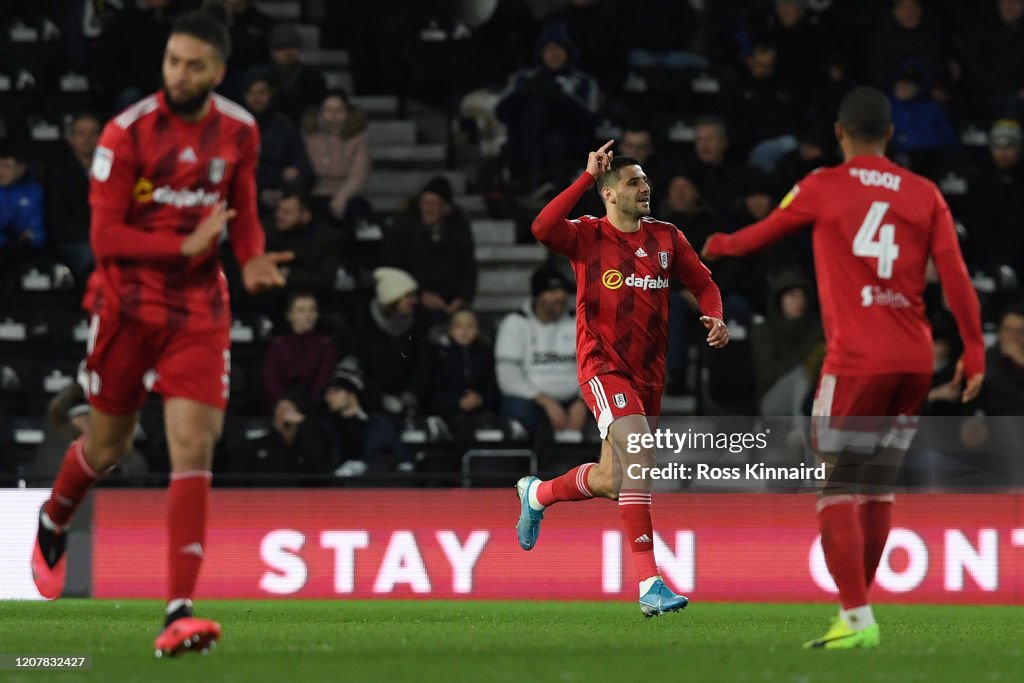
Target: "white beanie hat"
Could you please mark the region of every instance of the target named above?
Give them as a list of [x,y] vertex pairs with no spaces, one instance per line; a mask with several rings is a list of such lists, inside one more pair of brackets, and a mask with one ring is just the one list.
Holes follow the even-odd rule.
[[374,270],[373,275],[376,282],[376,297],[380,304],[386,306],[395,302],[405,296],[418,291],[418,284],[414,278],[403,270],[391,267],[382,267]]

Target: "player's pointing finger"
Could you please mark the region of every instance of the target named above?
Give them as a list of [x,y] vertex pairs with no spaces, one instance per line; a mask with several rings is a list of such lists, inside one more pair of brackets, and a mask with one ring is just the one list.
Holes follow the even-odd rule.
[[598,149],[598,153],[603,153],[607,152],[610,147],[614,144],[614,139],[610,139],[603,145]]

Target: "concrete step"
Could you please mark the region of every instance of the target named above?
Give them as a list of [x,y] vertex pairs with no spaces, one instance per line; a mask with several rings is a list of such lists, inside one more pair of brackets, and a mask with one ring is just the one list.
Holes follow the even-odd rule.
[[516,237],[516,227],[514,221],[509,220],[477,219],[470,222],[476,245],[514,245]]
[[397,96],[378,96],[380,95],[368,96],[351,96],[351,102],[365,111],[371,116],[384,117],[393,117],[397,115],[399,106]]
[[[367,198],[373,210],[383,212],[394,212],[403,208],[414,196],[418,192],[419,191],[402,194],[397,194],[382,192],[366,194]],[[453,197],[453,202],[463,209],[469,216],[485,216],[487,211],[485,202],[482,195],[457,195]],[[374,170],[371,174],[372,179],[373,174],[383,171]]]
[[541,245],[478,245],[475,249],[475,256],[478,263],[497,264],[517,264],[538,265],[544,261],[548,253]]
[[509,295],[528,295],[533,268],[525,267],[486,267],[479,270],[477,291],[481,293]]
[[320,26],[315,24],[298,24],[296,27],[302,36],[303,40],[303,45],[305,49],[310,50],[318,49],[321,45],[320,40]]
[[444,163],[446,154],[445,146],[438,144],[389,144],[385,145],[374,145],[372,149],[372,155],[375,162],[393,163],[405,166],[413,164],[428,164],[435,167]]
[[301,18],[302,12],[301,2],[298,0],[259,0],[254,4],[260,11],[274,19],[281,21],[297,21]]
[[521,295],[511,294],[478,294],[474,299],[472,308],[479,313],[502,314],[520,310],[525,299],[528,298],[528,292]]
[[446,177],[451,185],[454,195],[465,194],[466,182],[465,174],[461,171],[420,169],[421,170],[405,170],[379,169],[372,172],[369,177],[365,191],[369,194],[387,194],[410,195],[419,193],[429,180],[439,175]]
[[350,93],[353,91],[354,83],[351,72],[345,71],[332,70],[324,72],[324,78],[328,90],[342,90],[346,93]]
[[372,144],[376,146],[383,145],[415,145],[417,136],[417,129],[416,122],[411,120],[390,120],[386,121],[371,121],[368,126],[369,138]]
[[350,58],[348,52],[344,50],[333,50],[317,48],[308,48],[303,50],[302,55],[302,61],[307,64],[320,68],[325,69],[333,67],[347,67],[350,63]]

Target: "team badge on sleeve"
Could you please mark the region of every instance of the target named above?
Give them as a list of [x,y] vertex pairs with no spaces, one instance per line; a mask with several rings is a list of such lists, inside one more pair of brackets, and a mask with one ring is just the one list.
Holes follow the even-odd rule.
[[624,393],[616,393],[613,397],[613,401],[618,408],[624,408],[627,404],[627,399]]
[[670,261],[670,255],[668,251],[659,251],[658,254],[659,262],[663,270],[668,269]]
[[226,167],[226,163],[224,159],[215,156],[210,162],[208,176],[211,183],[220,183],[224,178]]
[[799,185],[794,185],[792,189],[787,193],[780,203],[779,208],[784,210],[789,206],[799,193]]
[[105,182],[109,178],[114,158],[114,154],[112,150],[101,146],[98,146],[94,154],[91,169],[91,173],[94,178],[101,182]]

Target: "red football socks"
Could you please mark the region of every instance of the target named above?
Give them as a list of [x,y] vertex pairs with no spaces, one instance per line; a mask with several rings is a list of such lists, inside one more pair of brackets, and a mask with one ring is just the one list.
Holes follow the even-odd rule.
[[87,463],[84,456],[84,438],[79,438],[72,442],[67,450],[61,467],[55,479],[50,498],[45,504],[44,510],[49,518],[58,526],[62,527],[67,525],[79,505],[90,489],[100,477]]
[[167,514],[169,546],[168,551],[168,600],[191,599],[194,592],[203,558],[208,503],[212,472],[204,470],[172,473],[168,491]]
[[637,582],[659,574],[654,552],[653,533],[653,526],[651,512],[651,495],[650,491],[622,489],[619,494],[618,503],[635,568]]
[[821,534],[821,542],[827,566],[839,590],[840,601],[843,609],[850,609],[867,605],[867,584],[865,578],[865,566],[864,537],[861,530],[858,507],[851,496],[835,502],[827,502],[824,507],[819,506],[818,517]]
[[885,547],[891,525],[892,508],[893,504],[891,500],[873,499],[869,497],[861,501],[859,505],[859,519],[864,539],[864,567],[866,583],[866,587],[870,588]]
[[588,482],[588,476],[595,463],[585,463],[552,480],[542,482],[537,486],[536,496],[539,503],[546,507],[558,502],[583,500],[593,498]]

